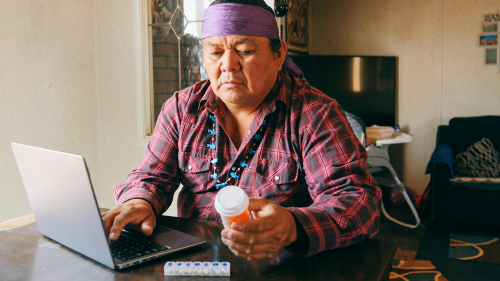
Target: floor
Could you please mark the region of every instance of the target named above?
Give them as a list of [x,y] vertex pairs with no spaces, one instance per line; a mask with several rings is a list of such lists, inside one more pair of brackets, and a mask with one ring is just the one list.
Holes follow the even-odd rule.
[[[499,280],[500,272],[500,264],[485,263],[472,261],[461,261],[448,258],[449,235],[451,232],[462,233],[473,233],[479,235],[500,235],[500,230],[491,228],[453,224],[449,223],[444,231],[436,232],[432,227],[430,218],[423,218],[421,225],[415,229],[406,228],[398,225],[390,221],[382,215],[381,221],[380,232],[374,237],[377,239],[395,241],[398,245],[398,249],[395,255],[394,259],[405,260],[426,260],[431,261],[436,268],[450,281],[461,280]],[[395,218],[408,223],[416,223],[408,206],[395,208],[387,207],[386,209],[389,214]]]
[[[395,241],[398,245],[398,249],[395,255],[394,259],[405,260],[414,260],[416,256],[420,242],[425,236],[426,232],[426,228],[422,223],[415,229],[403,227],[393,222],[389,221],[386,217],[382,215],[381,220],[380,232],[374,237],[377,239]],[[389,214],[396,219],[407,223],[414,224],[415,221],[409,208],[393,208],[387,207],[386,209]]]

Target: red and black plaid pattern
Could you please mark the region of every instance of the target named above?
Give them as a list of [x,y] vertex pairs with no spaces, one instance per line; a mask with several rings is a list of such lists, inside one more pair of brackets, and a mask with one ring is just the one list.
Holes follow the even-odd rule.
[[207,129],[212,129],[212,121],[207,117],[211,113],[217,117],[216,157],[218,161],[216,168],[219,179],[222,183],[246,155],[253,136],[261,126],[265,116],[269,115],[266,131],[255,154],[248,159],[247,166],[241,173],[240,178],[228,183],[241,187],[251,197],[264,197],[288,208],[300,222],[308,235],[310,255],[326,250],[349,245],[376,234],[379,228],[379,209],[381,202],[381,192],[376,183],[366,169],[367,153],[354,134],[343,111],[338,103],[310,85],[304,80],[295,77],[284,70],[279,74],[276,84],[264,101],[246,137],[238,149],[231,141],[224,123],[224,106],[211,89],[209,81],[202,81],[177,93],[164,104],[156,125],[154,133],[141,162],[130,174],[125,184],[115,187],[115,196],[118,204],[137,197],[150,202],[157,215],[163,213],[172,202],[173,195],[179,184],[183,185],[178,201],[178,216],[210,220],[221,220],[214,207],[214,201],[217,191],[215,187],[216,180],[211,178],[211,152],[207,145],[211,143],[211,136]]

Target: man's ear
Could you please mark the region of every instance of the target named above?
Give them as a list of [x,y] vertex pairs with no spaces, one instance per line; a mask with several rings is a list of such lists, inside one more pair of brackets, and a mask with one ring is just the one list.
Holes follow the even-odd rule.
[[279,64],[280,66],[279,70],[281,70],[285,59],[286,57],[287,50],[287,46],[286,42],[282,39],[280,39],[281,45],[281,47],[277,55],[277,59],[279,60]]

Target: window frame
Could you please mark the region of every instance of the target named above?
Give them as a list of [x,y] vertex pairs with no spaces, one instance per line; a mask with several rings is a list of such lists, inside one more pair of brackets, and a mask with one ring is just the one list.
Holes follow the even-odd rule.
[[150,5],[150,0],[136,0],[135,33],[136,38],[135,43],[136,54],[135,58],[136,70],[136,88],[138,123],[137,121],[138,131],[138,138],[139,144],[147,144],[151,138],[154,129],[153,104],[152,94],[153,86],[152,88],[153,76],[151,75],[153,66],[152,61],[152,45],[150,41],[149,34]]

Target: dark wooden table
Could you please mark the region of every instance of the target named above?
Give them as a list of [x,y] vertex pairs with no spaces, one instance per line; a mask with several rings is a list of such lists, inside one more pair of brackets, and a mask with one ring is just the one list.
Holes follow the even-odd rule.
[[[208,243],[133,267],[118,271],[114,271],[91,260],[45,237],[39,233],[35,223],[0,231],[0,280],[326,280],[389,280],[390,263],[397,249],[396,242],[366,239],[360,243],[346,248],[332,250],[307,258],[301,258],[284,251],[273,258],[265,261],[248,261],[235,257],[220,240],[221,224],[217,222],[162,216],[157,223],[206,239]],[[229,261],[231,265],[231,277],[164,277],[163,268],[166,261]]]

